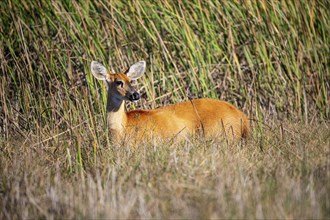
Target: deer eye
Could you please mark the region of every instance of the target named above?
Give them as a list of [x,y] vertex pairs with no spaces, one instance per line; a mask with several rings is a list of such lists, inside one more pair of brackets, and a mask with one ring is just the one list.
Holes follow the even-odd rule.
[[124,83],[123,82],[118,80],[118,81],[115,82],[117,86],[123,87]]

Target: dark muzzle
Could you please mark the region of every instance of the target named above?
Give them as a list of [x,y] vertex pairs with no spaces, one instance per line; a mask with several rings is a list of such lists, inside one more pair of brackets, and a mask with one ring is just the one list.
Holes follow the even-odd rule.
[[140,96],[138,92],[133,92],[129,97],[130,101],[136,101],[140,99]]

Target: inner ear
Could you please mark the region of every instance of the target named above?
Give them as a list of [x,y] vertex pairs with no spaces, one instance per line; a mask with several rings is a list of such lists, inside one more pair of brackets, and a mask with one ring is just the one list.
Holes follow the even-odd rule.
[[94,77],[98,79],[99,80],[106,80],[107,76],[107,71],[105,67],[100,63],[96,61],[92,61],[91,64],[91,71]]
[[139,78],[144,74],[146,67],[146,62],[144,61],[140,61],[132,65],[129,69],[125,71],[125,73],[128,77],[131,80],[135,80]]

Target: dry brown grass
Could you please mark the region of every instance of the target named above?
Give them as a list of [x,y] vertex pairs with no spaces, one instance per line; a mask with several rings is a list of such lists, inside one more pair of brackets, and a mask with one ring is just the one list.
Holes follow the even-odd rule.
[[[160,145],[147,144],[134,149],[123,146],[112,147],[105,142],[96,149],[97,158],[94,162],[92,145],[88,140],[92,140],[90,133],[81,128],[75,131],[74,137],[62,137],[60,141],[51,141],[31,147],[32,143],[37,140],[29,140],[24,143],[18,140],[5,143],[1,151],[0,186],[0,195],[1,219],[44,218],[50,219],[59,218],[123,218],[227,218],[276,218],[313,219],[329,218],[330,202],[330,153],[329,149],[330,139],[329,127],[326,123],[306,126],[287,122],[272,124],[272,130],[265,129],[261,138],[257,128],[247,142],[235,145],[228,145],[224,142],[215,142],[211,140],[198,140],[190,139],[175,145],[164,144]],[[80,145],[81,155],[77,152]],[[106,137],[100,134],[100,140]],[[81,159],[83,167],[79,166]]]

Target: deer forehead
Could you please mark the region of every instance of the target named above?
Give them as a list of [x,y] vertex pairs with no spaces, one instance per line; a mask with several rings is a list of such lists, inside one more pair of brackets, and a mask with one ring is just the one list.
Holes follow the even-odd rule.
[[116,73],[114,74],[109,74],[109,77],[111,81],[118,81],[118,80],[122,81],[126,83],[130,83],[130,79],[128,78],[126,74],[122,73]]

